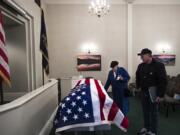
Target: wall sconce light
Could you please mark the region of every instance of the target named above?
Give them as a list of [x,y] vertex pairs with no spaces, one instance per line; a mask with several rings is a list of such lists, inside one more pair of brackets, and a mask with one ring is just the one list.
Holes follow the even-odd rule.
[[93,43],[84,43],[82,46],[82,52],[90,54],[93,52],[97,52],[97,45]]
[[157,49],[158,53],[166,54],[171,52],[171,47],[169,43],[165,42],[161,42],[157,44]]

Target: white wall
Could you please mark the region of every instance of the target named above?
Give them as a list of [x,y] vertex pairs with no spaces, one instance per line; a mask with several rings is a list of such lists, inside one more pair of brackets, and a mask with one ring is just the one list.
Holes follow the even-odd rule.
[[180,73],[180,37],[179,39],[180,31],[180,5],[134,5],[133,10],[133,56],[134,60],[132,64],[133,66],[134,73],[135,73],[137,65],[139,64],[140,60],[137,56],[137,53],[141,51],[141,49],[146,47],[150,49],[155,53],[153,54],[158,54],[163,52],[157,49],[160,43],[164,45],[169,44],[170,48],[171,49],[167,51],[167,53],[172,54],[176,54],[176,65],[174,66],[166,66],[167,72],[170,75],[176,75]]
[[[75,5],[69,4],[59,4],[55,5],[55,4],[47,5],[47,14],[48,34],[50,61],[50,76],[56,78],[63,77],[67,77],[81,74],[85,76],[91,76],[101,80],[105,82],[109,69],[110,62],[113,60],[119,60],[121,66],[127,67],[126,46],[126,5],[112,5],[112,11],[108,15],[101,18],[88,14],[88,5],[84,5],[76,4]],[[82,50],[82,46],[88,43],[93,43],[98,47],[94,52],[92,49],[92,54],[102,54],[102,71],[98,72],[77,72],[76,65],[76,58],[78,54],[84,53]]]

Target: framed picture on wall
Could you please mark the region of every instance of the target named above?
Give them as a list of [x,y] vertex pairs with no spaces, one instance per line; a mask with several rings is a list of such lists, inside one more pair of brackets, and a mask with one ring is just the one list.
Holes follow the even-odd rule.
[[87,54],[89,55],[78,55],[77,58],[77,70],[80,71],[100,71],[101,69],[101,55],[91,55]]
[[176,56],[177,55],[171,54],[163,54],[161,55],[153,55],[153,59],[154,58],[157,60],[161,62],[166,66],[175,66]]

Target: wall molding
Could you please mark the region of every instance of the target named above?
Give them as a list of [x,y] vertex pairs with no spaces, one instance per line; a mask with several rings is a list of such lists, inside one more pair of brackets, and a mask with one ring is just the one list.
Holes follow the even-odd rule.
[[[110,4],[112,5],[117,4],[127,4],[125,3],[130,2],[136,5],[137,3],[137,5],[142,4],[153,5],[151,4],[156,5],[171,5],[171,4],[175,5],[180,4],[180,1],[178,0],[110,0]],[[42,0],[43,3],[48,4],[89,4],[90,2],[90,0]]]
[[[89,4],[90,2],[90,0],[42,0],[43,3],[48,4]],[[125,0],[110,0],[110,4],[126,4]]]
[[135,0],[133,4],[136,5],[144,5],[142,4],[147,5],[179,5],[180,3],[180,1],[178,0]]

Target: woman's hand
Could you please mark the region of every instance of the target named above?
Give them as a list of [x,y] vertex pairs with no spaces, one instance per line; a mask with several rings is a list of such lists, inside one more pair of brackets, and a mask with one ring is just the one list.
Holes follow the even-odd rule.
[[124,80],[124,78],[120,75],[118,75],[117,80]]

